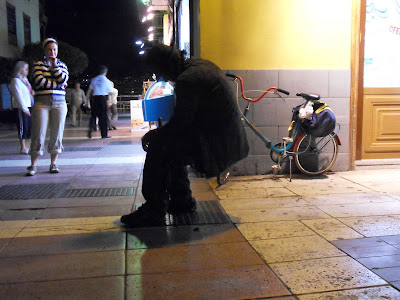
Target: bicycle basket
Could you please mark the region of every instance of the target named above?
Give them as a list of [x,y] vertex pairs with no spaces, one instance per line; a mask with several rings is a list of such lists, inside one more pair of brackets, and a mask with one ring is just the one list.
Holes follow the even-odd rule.
[[313,106],[314,112],[313,112],[311,120],[305,119],[299,119],[299,111],[302,105],[297,106],[293,109],[293,113],[292,120],[296,122],[301,122],[302,127],[306,133],[316,137],[323,137],[333,132],[335,128],[336,124],[336,118],[334,114],[330,108],[324,103],[320,102],[316,102]]

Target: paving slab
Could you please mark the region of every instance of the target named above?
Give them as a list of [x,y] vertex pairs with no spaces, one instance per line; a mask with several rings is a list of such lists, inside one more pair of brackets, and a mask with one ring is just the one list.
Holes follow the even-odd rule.
[[396,199],[393,197],[383,193],[371,192],[365,193],[336,193],[324,195],[310,195],[304,198],[306,201],[315,206],[328,205],[356,204],[363,203],[391,202]]
[[339,221],[352,228],[361,234],[368,237],[384,236],[385,235],[389,236],[396,235],[400,235],[400,215],[392,215],[388,214],[386,215],[378,216],[358,217],[338,218]]
[[0,255],[0,257],[36,256],[47,255],[85,252],[95,252],[115,250],[124,250],[125,248],[126,237],[125,232],[113,230],[100,232],[96,231],[89,233],[83,233],[68,234],[64,231],[62,234],[50,235],[50,233],[46,234],[36,234],[29,236],[23,232],[18,236],[12,239],[4,248]]
[[137,274],[162,273],[170,272],[204,270],[211,269],[256,265],[264,265],[262,260],[250,245],[246,242],[238,242],[234,243],[208,244],[203,245],[183,246],[171,246],[159,248],[132,250],[127,250],[127,273],[132,275]]
[[312,230],[324,238],[329,241],[348,239],[362,238],[363,236],[353,229],[337,220],[337,219],[332,218],[330,219],[303,220],[302,219],[302,223],[303,223]]
[[293,294],[305,294],[338,290],[360,288],[373,287],[381,285],[387,285],[386,281],[366,268],[356,261],[349,257],[335,257],[333,258],[327,258],[288,262],[271,264],[270,267],[289,288]]
[[53,199],[33,199],[21,200],[17,200],[13,199],[15,200],[0,200],[0,210],[20,210],[39,209],[43,209],[49,206]]
[[281,198],[266,198],[268,199],[260,198],[234,199],[221,200],[220,203],[227,210],[232,210],[255,209],[265,209],[281,207],[281,208],[286,207],[299,207],[310,206],[311,204],[305,200],[301,199],[297,197],[291,198],[293,197],[285,197]]
[[315,294],[303,295],[299,295],[298,298],[300,300],[314,300],[337,299],[347,299],[368,300],[372,299],[391,300],[395,300],[400,298],[400,291],[397,290],[390,286],[383,286],[379,287],[375,287],[356,289],[347,290],[343,291],[329,292]]
[[316,219],[331,218],[329,215],[315,207],[291,207],[289,208],[273,208],[269,209],[237,210],[231,210],[225,209],[233,223],[259,222],[272,221],[290,221],[308,219]]
[[359,258],[358,261],[370,269],[380,269],[394,267],[400,267],[400,254],[398,255],[377,256],[365,258]]
[[[131,212],[132,205],[120,205],[122,206],[114,205],[107,206],[94,206],[72,207],[66,207],[46,208],[36,215],[36,218],[43,219],[72,218],[92,217],[105,216],[121,216],[127,214]],[[0,215],[1,218],[1,212]]]
[[223,200],[228,199],[247,199],[262,198],[264,199],[282,197],[291,197],[296,196],[296,194],[284,187],[273,187],[269,188],[255,188],[250,190],[246,189],[238,189],[216,190],[215,192],[219,199]]
[[4,300],[27,299],[56,300],[54,299],[79,299],[83,300],[87,299],[124,300],[124,295],[125,285],[123,276],[115,276],[111,277],[105,277],[80,279],[64,280],[41,282],[34,282],[7,284],[0,285],[0,299]]
[[254,248],[268,264],[272,263],[294,261],[311,259],[329,257],[346,256],[346,254],[335,247],[324,239],[318,236],[305,236],[301,237],[297,237],[274,239],[253,241],[249,241]]
[[394,215],[400,215],[400,202],[397,201],[393,202],[384,202],[377,205],[374,203],[352,204],[328,205],[318,206],[318,208],[335,218],[355,217],[360,216],[360,217],[367,216],[383,216],[391,214]]
[[313,236],[316,234],[306,226],[300,221],[279,221],[275,222],[266,222],[246,223],[238,224],[236,225],[239,230],[245,238],[249,241],[254,240],[275,239],[293,237],[309,236]]
[[38,256],[29,256],[0,258],[0,284],[24,282],[44,281],[57,280],[86,278],[99,277],[103,277],[119,275],[124,275],[125,269],[125,260],[124,251],[104,251],[100,252],[94,252],[67,254]]
[[[252,299],[268,297],[277,297],[291,294],[276,277],[266,265],[257,265],[253,266],[243,266],[202,270],[175,272],[168,272],[160,274],[148,274],[127,276],[127,299],[164,299],[168,294],[168,299],[245,299],[243,298]],[[289,300],[294,298],[281,298]]]

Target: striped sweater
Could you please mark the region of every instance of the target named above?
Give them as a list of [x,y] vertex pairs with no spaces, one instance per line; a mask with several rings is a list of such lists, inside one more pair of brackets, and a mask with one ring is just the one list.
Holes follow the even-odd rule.
[[35,95],[47,95],[51,94],[58,95],[65,95],[65,90],[66,84],[69,78],[69,73],[66,64],[58,60],[55,67],[51,68],[46,61],[38,61],[34,63],[34,67],[33,72],[35,91]]

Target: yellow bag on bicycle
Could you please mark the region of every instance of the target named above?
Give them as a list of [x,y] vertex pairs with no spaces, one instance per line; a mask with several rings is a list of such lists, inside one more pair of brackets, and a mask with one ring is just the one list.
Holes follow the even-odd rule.
[[335,130],[336,124],[336,118],[332,110],[328,107],[326,103],[319,102],[315,102],[313,106],[314,111],[312,115],[310,120],[308,119],[299,119],[299,111],[302,106],[302,104],[294,108],[293,111],[292,121],[296,122],[300,122],[302,129],[307,133],[313,136],[318,137],[323,137],[331,133]]

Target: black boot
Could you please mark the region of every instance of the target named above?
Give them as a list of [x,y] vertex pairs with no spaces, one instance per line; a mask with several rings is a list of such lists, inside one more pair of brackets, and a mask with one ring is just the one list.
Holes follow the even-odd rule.
[[197,204],[196,203],[195,198],[191,197],[190,198],[178,199],[172,199],[169,201],[168,208],[167,212],[171,214],[187,213],[191,213],[195,211],[196,211]]
[[166,225],[165,220],[165,213],[158,212],[151,209],[148,204],[145,203],[137,210],[127,215],[121,216],[121,222],[125,224],[128,227],[134,228],[139,227],[145,227],[162,226]]

